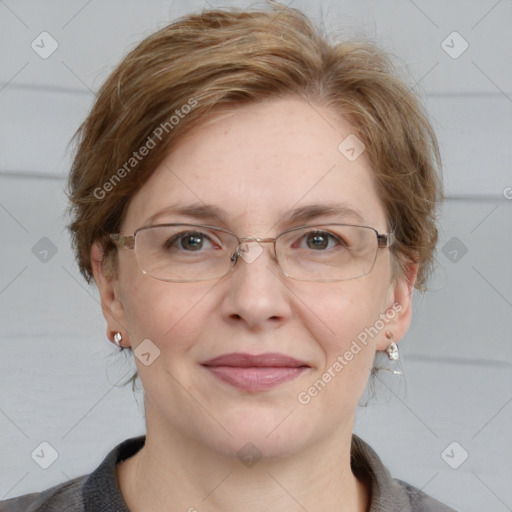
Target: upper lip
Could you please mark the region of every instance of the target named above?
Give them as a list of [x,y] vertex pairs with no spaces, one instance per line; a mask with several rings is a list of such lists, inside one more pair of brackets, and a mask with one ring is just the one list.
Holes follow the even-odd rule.
[[200,363],[204,366],[219,366],[242,367],[297,367],[310,366],[306,363],[286,355],[278,353],[266,353],[257,355],[253,355],[245,353],[227,353]]

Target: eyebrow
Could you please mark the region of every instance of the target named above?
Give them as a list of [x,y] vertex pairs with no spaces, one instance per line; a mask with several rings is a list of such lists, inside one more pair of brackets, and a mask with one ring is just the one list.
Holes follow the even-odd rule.
[[[350,219],[362,224],[366,223],[365,222],[362,212],[348,204],[344,203],[332,203],[328,204],[312,204],[292,209],[286,212],[280,214],[280,218],[278,225],[282,226],[296,222],[307,222],[316,218],[324,216],[335,216],[341,219]],[[202,221],[210,221],[217,224],[228,225],[229,214],[224,210],[214,205],[201,203],[187,204],[185,205],[176,203],[159,210],[152,215],[145,221],[145,225],[150,225],[158,218],[167,214],[171,214],[190,217]]]

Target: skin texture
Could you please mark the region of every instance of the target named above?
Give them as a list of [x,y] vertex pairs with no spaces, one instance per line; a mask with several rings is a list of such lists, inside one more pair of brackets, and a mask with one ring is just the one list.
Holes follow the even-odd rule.
[[[131,510],[254,510],[315,510],[364,511],[368,508],[368,488],[350,470],[350,443],[357,405],[369,378],[376,350],[385,350],[390,343],[383,333],[389,330],[398,342],[410,326],[412,291],[417,268],[412,265],[408,279],[391,282],[390,250],[380,248],[372,273],[355,280],[327,283],[295,281],[280,274],[271,244],[264,244],[265,250],[252,264],[240,259],[232,273],[218,280],[192,283],[168,283],[141,274],[133,251],[120,248],[118,277],[109,281],[102,273],[100,248],[94,244],[91,253],[95,278],[100,294],[110,340],[118,330],[123,336],[123,345],[134,350],[147,337],[160,349],[160,355],[149,367],[136,360],[145,395],[147,443],[138,454],[117,466],[120,488]],[[227,210],[226,227],[240,236],[273,237],[293,225],[278,225],[285,211],[312,203],[346,202],[363,212],[364,224],[387,234],[386,214],[377,196],[371,170],[364,154],[351,163],[338,149],[339,143],[354,130],[322,106],[309,104],[300,98],[288,97],[245,106],[189,132],[132,199],[120,232],[130,235],[156,211],[175,201],[213,204]],[[228,352],[279,352],[307,362],[310,367],[297,378],[263,392],[249,393],[219,381],[199,363]],[[403,306],[386,325],[307,405],[300,404],[296,396],[314,383],[348,349],[358,334],[392,308],[394,302]],[[255,444],[263,458],[251,468],[245,467],[235,455],[248,442]],[[195,218],[170,216],[160,217],[157,222],[199,222]],[[310,223],[351,221],[340,217],[319,217]]]

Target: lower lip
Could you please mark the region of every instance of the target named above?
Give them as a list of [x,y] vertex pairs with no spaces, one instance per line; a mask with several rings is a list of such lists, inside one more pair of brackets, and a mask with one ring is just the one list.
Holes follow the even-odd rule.
[[218,366],[205,366],[214,376],[227,383],[235,387],[248,391],[254,392],[267,390],[287,381],[297,378],[307,367],[240,367]]

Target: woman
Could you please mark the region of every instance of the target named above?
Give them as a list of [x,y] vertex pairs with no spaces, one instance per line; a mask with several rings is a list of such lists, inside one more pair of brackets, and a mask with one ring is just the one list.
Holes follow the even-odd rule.
[[123,60],[101,89],[93,109],[78,132],[78,147],[69,181],[72,221],[69,226],[79,267],[86,280],[98,286],[109,339],[123,349],[132,349],[145,393],[146,435],[128,440],[112,450],[96,471],[51,489],[2,502],[0,511],[125,511],[336,510],[341,512],[453,510],[404,481],[393,479],[372,448],[352,432],[358,402],[374,370],[376,352],[383,352],[397,364],[397,343],[410,327],[413,288],[424,292],[437,240],[436,205],[442,198],[437,140],[416,98],[394,72],[385,55],[369,43],[328,43],[299,11],[275,5],[268,11],[208,11],[183,18],[148,37]]

